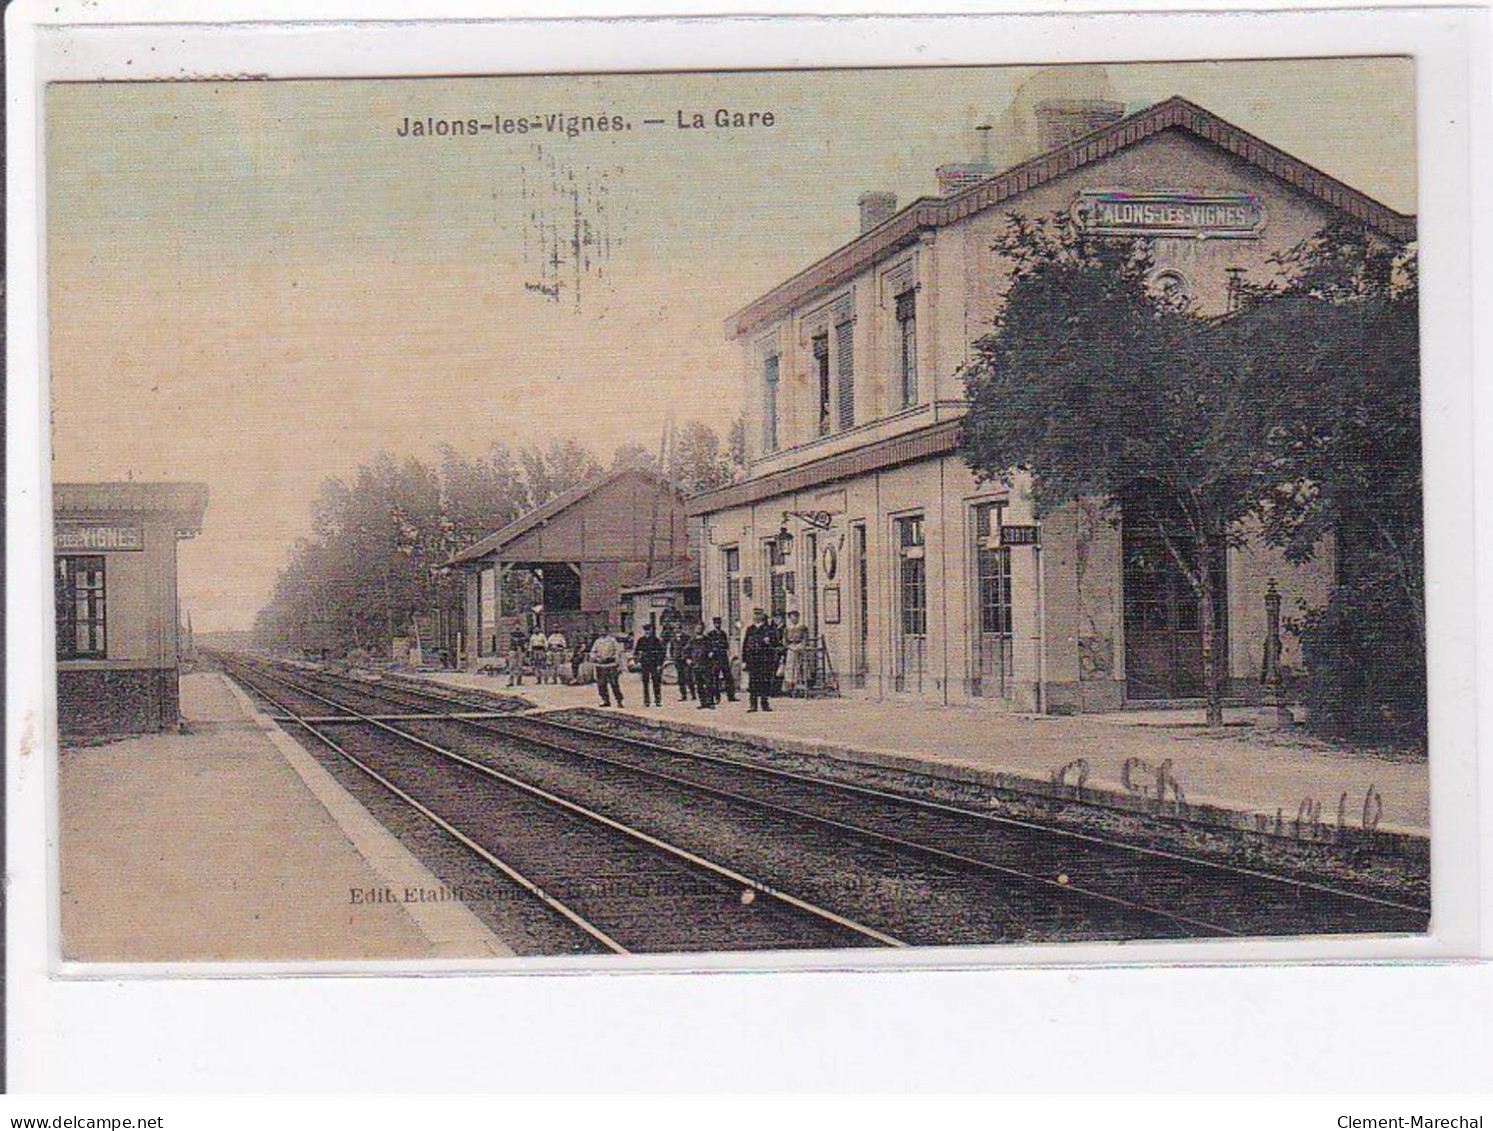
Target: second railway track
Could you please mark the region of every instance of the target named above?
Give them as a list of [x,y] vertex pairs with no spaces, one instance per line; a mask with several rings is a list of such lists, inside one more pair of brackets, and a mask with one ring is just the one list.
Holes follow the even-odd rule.
[[[587,795],[592,806],[713,849],[715,857],[744,859],[828,904],[877,924],[881,932],[916,943],[1080,939],[1118,939],[1423,930],[1428,916],[1423,908],[1239,867],[744,762],[535,716],[493,717],[496,700],[297,670],[292,677],[324,703],[368,714],[399,712],[411,720],[399,723],[422,741],[456,748],[480,764],[503,764]],[[797,874],[752,833],[800,850],[802,868]]]

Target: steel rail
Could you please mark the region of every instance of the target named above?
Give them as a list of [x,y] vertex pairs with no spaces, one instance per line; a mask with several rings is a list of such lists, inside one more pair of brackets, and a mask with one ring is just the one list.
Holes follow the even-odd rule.
[[[440,756],[461,764],[556,806],[595,822],[686,863],[885,946],[904,949],[909,943],[720,864],[518,778],[390,725],[271,672],[262,674],[302,694],[348,712],[357,719]],[[453,721],[476,725],[476,720],[453,717]]]
[[[867,786],[821,778],[803,773],[680,748],[634,736],[609,733],[531,713],[516,714],[513,722],[526,722],[646,750],[748,771],[761,777],[795,781],[921,809],[1052,835],[1141,856],[1146,856],[1212,872],[1243,877],[1359,903],[1420,915],[1429,915],[1431,908],[1238,865],[1194,856],[1175,851],[1139,845],[1020,818],[980,812],[948,803],[913,797]],[[389,689],[443,702],[460,702],[455,698],[398,683]],[[495,733],[510,722],[506,716],[496,725],[478,728]],[[630,767],[642,773],[662,773],[645,767]],[[600,755],[585,753],[587,757],[610,761]],[[875,837],[876,830],[862,830]],[[711,788],[694,782],[702,790]],[[1156,914],[1169,914],[1155,909]]]
[[869,786],[818,778],[804,773],[748,763],[716,755],[684,750],[632,736],[617,735],[533,714],[517,716],[523,721],[651,750],[747,770],[762,776],[795,780],[846,792],[991,823],[1037,831],[1138,855],[1154,857],[1200,869],[1240,876],[1362,903],[1418,914],[1430,914],[1430,908],[1241,866],[1085,833],[1019,818],[981,812],[948,803],[907,796]]
[[623,945],[486,848],[462,832],[435,812],[352,754],[310,722],[251,680],[246,680],[254,690],[306,731],[352,765],[416,810],[479,857],[586,934],[614,953],[625,954],[630,953]]
[[[667,773],[659,769],[640,766],[509,729],[515,723],[530,722],[609,741],[642,746],[661,752],[695,758],[693,753],[528,715],[512,720],[505,717],[501,722],[465,719],[453,714],[450,721],[469,723],[481,732],[512,738],[664,782],[734,804],[805,823],[831,829],[844,836],[867,840],[939,863],[1020,880],[1072,896],[1100,902],[1131,912],[1161,919],[1215,935],[1241,937],[1245,933],[1219,924],[1032,872],[886,833],[859,825]],[[818,786],[837,786],[807,776],[782,774]],[[733,768],[760,769],[730,760],[703,756]],[[950,809],[963,816],[978,816],[970,811]],[[883,794],[887,800],[902,801],[897,795]],[[1031,825],[1027,828],[1046,832],[1045,826]],[[408,689],[414,695],[424,695],[423,691]]]

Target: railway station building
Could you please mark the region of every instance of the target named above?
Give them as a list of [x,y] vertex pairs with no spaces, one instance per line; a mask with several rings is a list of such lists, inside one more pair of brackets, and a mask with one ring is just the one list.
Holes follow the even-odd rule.
[[64,738],[168,730],[180,722],[178,681],[181,650],[177,590],[177,546],[200,531],[208,498],[207,486],[194,483],[112,482],[54,484],[54,595],[58,676],[57,692],[59,732]]
[[690,555],[683,498],[668,481],[646,469],[622,469],[596,477],[556,497],[452,557],[447,564],[463,573],[463,632],[460,667],[477,668],[506,656],[508,636],[516,626],[530,632],[537,621],[548,632],[558,628],[572,641],[603,630],[622,631],[633,602],[623,592],[685,565]]
[[[1155,500],[1125,500],[1117,513],[1094,499],[1035,519],[1019,477],[1011,488],[977,481],[960,455],[960,426],[966,407],[960,371],[989,327],[1011,272],[993,248],[1010,215],[1066,216],[1102,235],[1152,238],[1157,289],[1200,313],[1225,313],[1238,280],[1265,281],[1275,274],[1271,259],[1341,217],[1395,244],[1415,239],[1415,217],[1401,214],[1184,99],[1172,98],[1131,114],[1105,100],[1051,101],[1035,107],[1036,151],[1000,172],[983,157],[937,170],[940,193],[899,209],[888,192],[860,196],[860,235],[746,305],[728,320],[727,333],[740,347],[749,467],[745,479],[688,500],[689,513],[703,522],[701,557],[703,610],[740,628],[756,605],[777,613],[797,609],[846,694],[1066,713],[1188,701],[1204,695],[1199,609],[1190,588],[1137,519]],[[1266,592],[1273,580],[1289,616],[1325,604],[1334,572],[1332,545],[1299,568],[1257,539],[1211,563],[1222,575],[1218,610],[1233,697],[1256,697],[1266,633]],[[1299,647],[1287,634],[1282,663],[1299,671]]]

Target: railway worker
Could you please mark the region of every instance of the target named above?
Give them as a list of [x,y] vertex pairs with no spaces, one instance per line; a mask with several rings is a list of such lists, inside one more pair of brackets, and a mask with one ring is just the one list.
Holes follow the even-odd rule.
[[730,639],[722,626],[722,617],[714,617],[711,630],[704,635],[709,644],[709,653],[710,661],[715,673],[717,691],[715,696],[718,702],[720,691],[724,691],[727,701],[736,702],[736,682],[731,668]]
[[582,676],[582,669],[587,661],[589,655],[590,641],[583,635],[578,639],[570,658],[573,683],[578,685],[584,682]]
[[508,688],[522,685],[523,671],[528,638],[522,627],[516,625],[510,634],[509,639],[508,659],[509,671]]
[[549,667],[547,637],[537,620],[528,641],[528,649],[537,684],[542,685],[547,682],[547,675]]
[[570,659],[568,643],[564,634],[558,626],[550,633],[547,639],[548,665],[554,681],[558,686],[562,681],[562,674]]
[[695,676],[692,655],[694,635],[689,627],[681,625],[678,631],[672,635],[668,643],[668,657],[674,662],[678,678],[679,698],[682,703],[696,697]]
[[654,624],[650,622],[645,625],[643,634],[636,643],[633,653],[641,674],[644,706],[662,707],[662,670],[666,654],[664,645],[657,635]]
[[693,669],[699,709],[715,709],[720,693],[720,679],[713,653],[714,645],[702,622],[699,634],[692,637],[690,657]]
[[778,664],[778,653],[774,633],[764,610],[758,608],[753,611],[753,624],[748,627],[743,637],[742,658],[749,679],[749,714],[758,711],[771,711],[770,700]]
[[615,696],[617,706],[622,707],[624,703],[619,677],[622,649],[621,645],[608,629],[604,628],[593,643],[590,658],[595,670],[602,707],[612,707],[611,697]]
[[783,630],[783,694],[793,695],[804,676],[803,667],[807,634],[807,629],[800,622],[800,614],[795,610],[788,613],[786,626]]

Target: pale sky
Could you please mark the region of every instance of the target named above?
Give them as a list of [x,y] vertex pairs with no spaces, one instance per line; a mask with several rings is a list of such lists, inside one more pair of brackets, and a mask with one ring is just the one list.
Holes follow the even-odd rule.
[[[177,479],[206,481],[213,492],[201,537],[182,547],[181,601],[199,630],[247,627],[267,597],[323,478],[347,475],[381,449],[430,457],[443,441],[476,455],[499,438],[514,446],[575,434],[604,455],[626,439],[656,445],[665,412],[727,428],[739,409],[738,363],[722,327],[728,314],[856,234],[858,194],[887,188],[904,202],[935,192],[934,167],[970,157],[974,125],[998,120],[1034,67],[687,75],[301,82],[78,84],[49,89],[47,150],[54,475],[57,480]],[[1401,211],[1415,211],[1413,67],[1405,60],[1109,66],[1109,93],[1132,110],[1178,93]],[[608,133],[398,137],[406,118],[542,117],[549,114],[623,116],[634,128]],[[772,129],[680,131],[674,116],[725,108],[773,112]],[[580,218],[582,263],[570,251]]]

